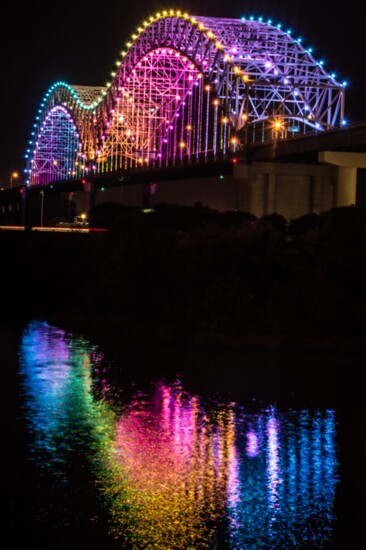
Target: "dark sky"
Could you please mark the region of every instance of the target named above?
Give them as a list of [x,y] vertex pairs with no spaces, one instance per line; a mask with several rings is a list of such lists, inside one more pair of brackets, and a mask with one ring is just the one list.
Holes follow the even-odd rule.
[[341,6],[337,0],[297,0],[250,0],[246,1],[200,0],[177,3],[163,1],[131,0],[101,0],[97,3],[80,0],[47,3],[36,0],[26,6],[13,2],[7,15],[2,14],[0,44],[2,73],[1,92],[1,133],[0,184],[5,187],[9,182],[11,172],[17,170],[23,174],[25,166],[24,154],[36,112],[45,93],[54,82],[61,80],[70,84],[93,85],[105,85],[126,42],[144,19],[163,9],[178,9],[196,15],[240,18],[244,16],[262,16],[293,30],[293,36],[302,37],[304,47],[313,47],[314,58],[325,61],[325,70],[336,73],[338,80],[348,82],[346,97],[346,117],[349,122],[366,120],[366,4],[361,0],[344,0]]

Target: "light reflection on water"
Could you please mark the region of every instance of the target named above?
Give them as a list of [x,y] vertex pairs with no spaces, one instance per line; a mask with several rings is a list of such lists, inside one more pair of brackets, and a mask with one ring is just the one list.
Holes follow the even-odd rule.
[[338,476],[338,456],[335,412],[331,410],[278,410],[274,405],[259,410],[247,409],[246,404],[204,399],[186,391],[180,382],[154,381],[149,392],[135,391],[132,397],[122,399],[116,395],[128,395],[130,388],[115,388],[108,381],[108,366],[101,351],[83,339],[74,337],[45,323],[35,322],[24,332],[20,352],[20,371],[23,383],[25,413],[31,437],[30,456],[41,470],[47,473],[47,482],[52,486],[69,484],[73,491],[72,471],[76,463],[88,468],[88,475],[97,488],[100,505],[109,515],[109,531],[122,548],[195,549],[262,549],[322,548],[331,539],[335,520],[334,507]]

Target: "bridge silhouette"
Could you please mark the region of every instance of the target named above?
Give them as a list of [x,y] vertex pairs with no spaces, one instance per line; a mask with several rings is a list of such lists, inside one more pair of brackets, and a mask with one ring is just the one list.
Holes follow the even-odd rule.
[[[336,132],[345,137],[345,82],[338,82],[334,74],[330,74],[305,46],[287,30],[269,20],[257,19],[229,19],[188,15],[179,11],[171,10],[158,13],[142,23],[123,51],[109,82],[104,86],[93,87],[56,82],[46,93],[37,113],[26,152],[26,194],[41,190],[75,192],[113,185],[122,186],[127,183],[146,183],[225,174],[235,176],[235,164],[275,159],[278,145],[286,142],[310,143],[303,138]],[[333,160],[328,164],[350,168],[348,160]],[[276,206],[268,203],[262,211],[269,211]],[[363,167],[362,163],[352,162],[352,168]],[[347,144],[340,143],[337,148],[344,151]],[[335,175],[328,168],[329,179]],[[345,200],[349,201],[354,189]]]

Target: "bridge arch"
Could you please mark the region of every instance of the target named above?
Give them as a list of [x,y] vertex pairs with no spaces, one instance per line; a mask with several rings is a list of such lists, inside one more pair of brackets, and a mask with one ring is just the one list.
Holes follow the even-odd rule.
[[[57,82],[46,93],[40,105],[35,121],[26,153],[28,181],[28,185],[41,185],[60,180],[80,178],[85,175],[90,168],[90,162],[94,159],[96,146],[95,141],[95,109],[98,100],[102,100],[104,87],[71,86],[63,82]],[[70,163],[75,147],[75,138],[77,138],[77,156],[71,165]]]
[[[151,81],[140,82],[133,77],[139,65],[151,56],[164,52],[166,65],[171,67],[177,55],[193,64],[206,90],[210,90],[211,101],[217,106],[216,127],[201,120],[200,134],[193,142],[210,144],[210,149],[204,152],[220,150],[223,154],[244,145],[244,140],[263,141],[292,134],[329,129],[341,124],[344,116],[344,87],[325,71],[321,63],[317,63],[309,51],[301,45],[301,40],[294,40],[290,33],[284,31],[268,22],[249,20],[194,17],[174,11],[160,13],[146,21],[127,45],[129,49],[123,53],[123,58],[108,87],[106,96],[98,109],[100,157],[118,157],[118,149],[126,151],[126,157],[133,159],[131,141],[121,140],[119,136],[120,128],[115,120],[131,110],[123,99],[127,92],[133,105],[144,103],[148,108],[154,101],[146,87],[161,85],[161,71],[156,68],[166,69],[162,63],[156,62],[154,69],[150,66]],[[141,151],[141,157],[135,160],[141,163],[151,158],[152,150],[163,158],[165,153],[158,147],[147,144],[145,148],[140,143],[137,150]],[[139,121],[134,114],[135,126],[147,125],[146,108]],[[187,145],[188,139],[181,140],[167,149],[176,151],[180,144]],[[188,151],[188,156],[199,154],[200,147]],[[212,133],[227,135],[218,142]],[[196,100],[203,105],[207,101],[203,98]],[[171,89],[177,84],[172,76]],[[167,92],[163,86],[161,95],[165,97]],[[215,111],[208,104],[205,111]],[[226,125],[226,131],[221,129],[221,124]],[[172,123],[168,116],[167,125]],[[187,127],[192,126],[187,119]],[[180,116],[178,109],[175,115]]]
[[47,114],[46,118],[44,119],[37,138],[31,161],[30,178],[32,185],[45,185],[52,182],[66,180],[75,177],[78,165],[79,137],[74,123],[68,111],[63,106],[54,106]]
[[[67,109],[79,135],[78,158],[71,173],[74,178],[90,173],[95,175],[137,167],[144,164],[163,165],[193,159],[230,155],[250,143],[289,137],[301,133],[328,130],[341,125],[344,118],[344,86],[335,80],[301,43],[270,21],[194,16],[170,9],[152,16],[139,27],[124,51],[110,82],[104,87],[71,86],[64,83],[56,83],[47,94],[39,112],[35,135],[56,105]],[[30,184],[35,182],[35,171],[31,169]]]

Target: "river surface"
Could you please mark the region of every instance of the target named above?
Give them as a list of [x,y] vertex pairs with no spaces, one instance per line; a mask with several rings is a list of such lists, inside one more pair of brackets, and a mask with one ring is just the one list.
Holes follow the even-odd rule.
[[364,358],[356,355],[269,354],[181,349],[144,349],[144,345],[131,350],[117,341],[110,348],[39,319],[20,327],[0,328],[2,415],[2,501],[2,540],[5,550],[32,547],[38,549],[172,549],[273,550],[341,548],[345,550],[366,549],[362,534],[365,517],[365,400],[363,380]]

